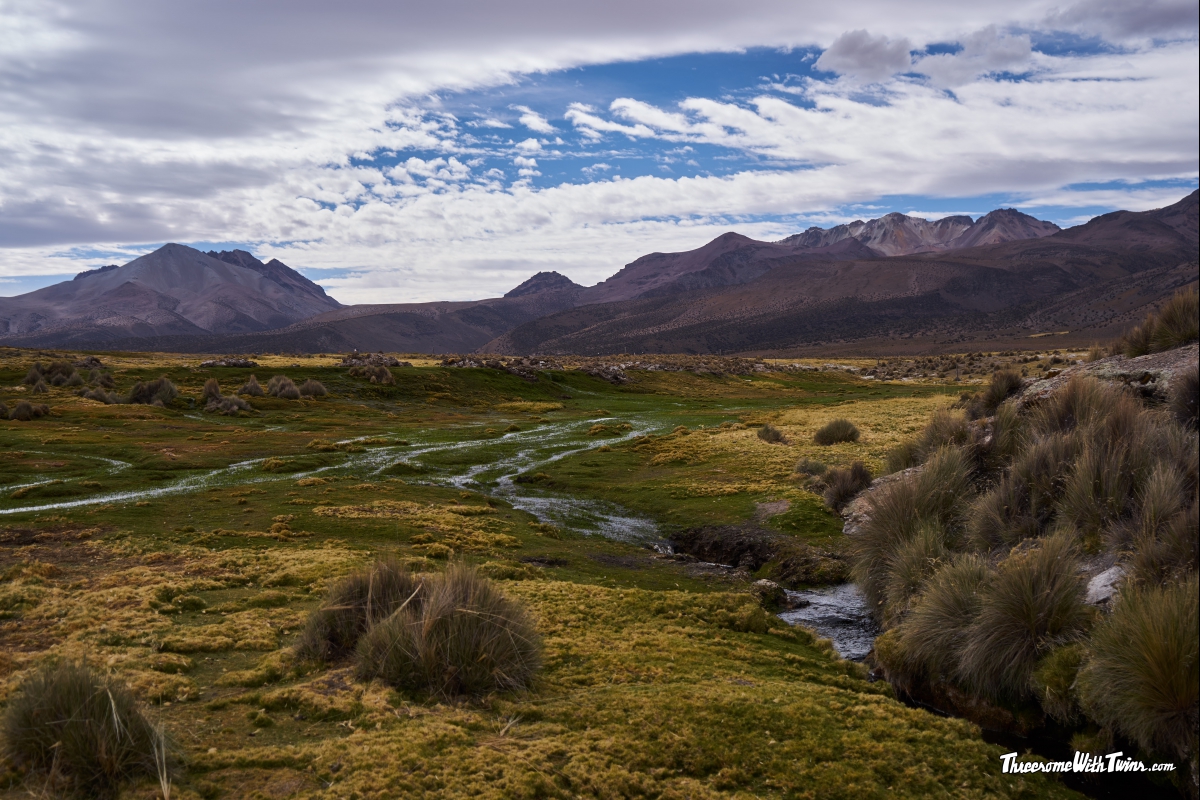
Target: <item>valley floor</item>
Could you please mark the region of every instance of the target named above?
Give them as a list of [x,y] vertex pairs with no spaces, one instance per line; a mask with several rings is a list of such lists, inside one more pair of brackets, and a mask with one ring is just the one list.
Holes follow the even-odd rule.
[[[52,659],[85,660],[125,679],[174,739],[182,765],[171,797],[689,797],[1074,797],[1051,777],[1000,774],[1002,748],[985,743],[977,726],[905,706],[858,664],[840,659],[828,643],[765,612],[749,588],[755,578],[781,576],[775,562],[751,570],[706,566],[669,555],[667,543],[684,531],[733,525],[790,538],[836,575],[842,552],[841,524],[794,469],[801,458],[841,467],[859,459],[877,472],[889,447],[920,430],[931,411],[954,400],[962,387],[946,380],[869,381],[840,370],[724,375],[629,371],[630,382],[617,386],[574,370],[541,372],[535,383],[497,369],[456,369],[428,361],[392,370],[394,386],[352,377],[331,358],[261,360],[257,369],[207,368],[180,356],[99,354],[119,389],[166,374],[181,394],[166,407],[96,403],[63,386],[34,397],[21,381],[39,352],[0,351],[0,400],[46,402],[50,415],[24,422],[0,420],[0,704],[32,669]],[[290,654],[297,630],[332,581],[383,554],[394,554],[415,570],[433,571],[458,558],[477,565],[532,611],[545,642],[545,666],[532,692],[450,705],[357,681],[349,664],[317,669]],[[210,377],[232,394],[251,374],[321,380],[330,394],[314,399],[247,398],[255,410],[234,417],[204,412],[198,397]],[[812,433],[835,417],[850,418],[862,432],[858,442],[819,447]],[[25,796],[34,785],[2,763],[0,796]],[[769,444],[756,435],[766,422],[782,430],[787,443]],[[129,788],[128,797],[158,797],[150,782]]]

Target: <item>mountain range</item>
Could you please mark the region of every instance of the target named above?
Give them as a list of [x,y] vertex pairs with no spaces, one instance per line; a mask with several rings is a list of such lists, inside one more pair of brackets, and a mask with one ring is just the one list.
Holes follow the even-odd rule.
[[1039,334],[1060,334],[1055,343],[1084,343],[1109,338],[1178,287],[1196,281],[1200,194],[1195,192],[1169,207],[1145,212],[1113,212],[1066,230],[1012,209],[999,209],[981,217],[953,216],[933,221],[896,213],[826,229],[812,228],[776,242],[763,242],[730,232],[693,251],[643,255],[597,285],[584,287],[555,272],[540,272],[502,297],[475,301],[341,306],[318,286],[275,259],[264,263],[242,250],[204,253],[173,243],[127,264],[82,273],[73,280],[0,301],[0,343],[20,346],[203,352],[334,352],[354,349],[436,353],[579,354],[655,352],[798,353],[814,349],[839,352],[961,348],[968,342],[1012,343]]

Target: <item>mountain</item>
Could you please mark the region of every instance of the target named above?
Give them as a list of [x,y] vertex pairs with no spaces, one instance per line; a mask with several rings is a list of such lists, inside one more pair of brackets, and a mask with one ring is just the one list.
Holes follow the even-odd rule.
[[[827,253],[822,257],[814,246],[827,241],[814,235],[800,242],[794,255],[765,260],[761,274],[741,283],[686,289],[689,274],[643,271],[639,276],[651,289],[626,300],[578,306],[519,326],[484,346],[483,351],[517,354],[680,352],[765,352],[860,342],[872,348],[907,346],[959,346],[965,340],[1019,341],[1033,333],[1070,331],[1077,342],[1103,341],[1178,287],[1196,281],[1198,192],[1171,206],[1149,212],[1115,212],[1068,230],[964,248],[888,257]],[[951,242],[975,235],[984,240],[1006,238],[1030,224],[1010,211],[989,214],[947,241]],[[740,249],[763,253],[747,240],[730,238],[718,249],[721,259]],[[827,246],[868,247],[855,237],[848,236]],[[659,258],[658,264],[682,263],[687,253],[674,260]],[[682,291],[663,291],[672,284]]]
[[73,279],[16,297],[0,298],[0,337],[8,344],[32,346],[79,346],[137,338],[223,335],[278,328],[341,306],[318,286],[275,259],[265,265],[244,251],[206,254],[184,245],[168,244],[123,266],[109,266],[81,273]]
[[893,213],[865,222],[861,220],[827,229],[812,227],[802,233],[785,238],[780,244],[794,247],[815,248],[826,247],[847,239],[854,239],[880,255],[891,256],[958,249],[1007,241],[1038,238],[1056,233],[1059,227],[1012,209],[998,209],[974,221],[968,216],[952,216],[931,222],[922,218]]

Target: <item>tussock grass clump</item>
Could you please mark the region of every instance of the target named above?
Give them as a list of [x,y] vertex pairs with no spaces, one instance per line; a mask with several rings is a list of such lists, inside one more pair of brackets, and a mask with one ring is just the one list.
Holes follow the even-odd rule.
[[22,400],[17,402],[13,409],[7,413],[8,419],[16,421],[30,421],[40,418],[49,414],[50,410],[48,405]]
[[991,574],[986,560],[975,554],[957,555],[932,575],[914,602],[903,626],[898,628],[900,648],[904,663],[887,665],[890,670],[914,671],[934,677],[944,677],[956,674],[971,622],[978,616],[981,606],[980,588]]
[[174,769],[163,734],[148,721],[135,698],[123,684],[82,665],[62,664],[42,668],[25,679],[5,711],[1,725],[3,754],[15,765],[37,775],[44,788],[59,794],[93,798],[115,798],[122,784],[149,776],[165,783]]
[[439,697],[474,696],[529,688],[541,664],[541,642],[533,624],[523,607],[506,597],[495,585],[473,568],[457,564],[427,582],[420,602],[407,604],[370,629],[358,646],[358,673],[365,679],[378,678],[400,689],[423,692]]
[[214,378],[210,378],[205,383],[201,395],[201,399],[206,402],[219,401],[222,396],[218,381]]
[[115,382],[110,374],[97,369],[92,369],[89,374],[88,382],[95,387],[107,389],[115,388]]
[[994,373],[988,386],[984,391],[977,394],[966,404],[968,417],[975,419],[991,416],[1004,401],[1015,394],[1022,388],[1023,382],[1021,375],[1017,372],[1012,370],[999,370]]
[[1092,718],[1134,740],[1144,750],[1194,762],[1197,757],[1197,731],[1200,724],[1200,639],[1197,598],[1200,586],[1195,576],[1183,583],[1123,593],[1112,614],[1097,626],[1091,638],[1090,655],[1078,678],[1082,704]]
[[873,478],[868,468],[860,461],[856,461],[848,468],[835,468],[824,473],[824,479],[826,486],[824,497],[827,506],[839,512],[855,497],[868,487],[872,482]]
[[888,452],[886,460],[887,469],[889,473],[900,471],[924,463],[939,447],[952,446],[961,448],[973,446],[975,436],[966,414],[946,409],[939,409],[933,413],[921,434],[914,438],[900,443]]
[[299,390],[291,379],[282,375],[277,375],[271,378],[266,389],[267,393],[280,399],[295,400],[301,399]]
[[1052,648],[1064,644],[1083,632],[1090,619],[1090,610],[1084,602],[1085,583],[1079,574],[1076,549],[1068,535],[1045,538],[1040,545],[1005,559],[980,589],[980,611],[966,633],[958,673],[966,684],[987,697],[1021,700],[1032,695],[1031,675],[1040,658]]
[[229,416],[237,416],[240,412],[252,410],[250,405],[246,401],[235,395],[233,396],[218,397],[210,400],[204,410],[209,413],[218,413]]
[[1157,312],[1150,313],[1142,324],[1127,332],[1119,341],[1117,347],[1129,358],[1167,350],[1197,341],[1200,336],[1200,299],[1195,288],[1178,290]]
[[39,378],[30,391],[36,394],[43,394],[49,392],[49,388],[43,379]]
[[131,404],[138,404],[153,405],[162,407],[173,401],[178,395],[178,391],[175,386],[165,375],[157,379],[147,382],[137,381],[125,398],[125,402]]
[[395,381],[394,377],[388,368],[382,365],[365,365],[351,367],[347,373],[352,377],[358,377],[367,378],[372,384],[387,385],[394,385]]
[[829,422],[814,434],[814,440],[816,444],[824,446],[847,442],[856,442],[860,437],[860,432],[852,422],[843,418],[839,418]]
[[1134,544],[1134,551],[1129,562],[1129,580],[1133,583],[1148,586],[1181,582],[1196,571],[1200,558],[1200,505],[1193,502],[1191,506],[1175,513],[1160,524],[1152,526],[1143,521],[1143,528]]
[[774,426],[768,423],[759,428],[757,432],[757,437],[762,441],[773,444],[786,444],[787,440],[783,432]]
[[1194,430],[1198,427],[1198,398],[1200,398],[1200,369],[1194,366],[1176,376],[1171,386],[1170,397],[1169,401],[1171,413],[1179,423]]
[[389,616],[406,601],[414,600],[426,578],[414,575],[396,559],[382,559],[367,569],[350,575],[333,585],[321,606],[310,615],[295,647],[298,656],[324,662],[344,657],[353,652],[360,638],[373,625]]
[[123,399],[116,393],[107,391],[101,387],[97,387],[90,390],[83,392],[82,397],[107,404],[116,404],[121,403]]
[[238,390],[237,394],[255,397],[259,397],[264,396],[265,392],[257,380],[256,376],[251,375],[244,385]]
[[305,380],[299,387],[299,394],[306,397],[322,397],[328,394],[326,387],[320,382],[310,378]]
[[827,470],[827,466],[822,462],[808,458],[804,458],[797,462],[794,471],[798,474],[813,476],[820,476],[825,474]]

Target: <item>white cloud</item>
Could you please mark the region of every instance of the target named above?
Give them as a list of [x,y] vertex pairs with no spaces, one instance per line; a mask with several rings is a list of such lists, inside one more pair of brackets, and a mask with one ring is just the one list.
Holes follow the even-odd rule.
[[513,159],[513,165],[520,167],[537,167],[537,159],[518,156]]
[[960,39],[962,48],[958,53],[926,56],[918,59],[913,69],[930,77],[936,85],[950,87],[966,84],[983,75],[1003,71],[1018,71],[1030,65],[1032,52],[1029,34],[1009,35],[999,31],[994,25],[989,27]]
[[541,143],[536,139],[530,138],[519,142],[515,146],[517,150],[530,153],[541,151],[543,148]]
[[511,107],[515,110],[522,112],[519,119],[520,123],[529,129],[537,133],[548,134],[556,133],[557,129],[552,125],[541,115],[526,106],[517,105]]
[[886,36],[872,36],[865,30],[855,30],[841,34],[815,62],[815,68],[868,82],[882,81],[897,73],[905,72],[911,65],[910,51],[913,47],[908,38],[890,39]]

